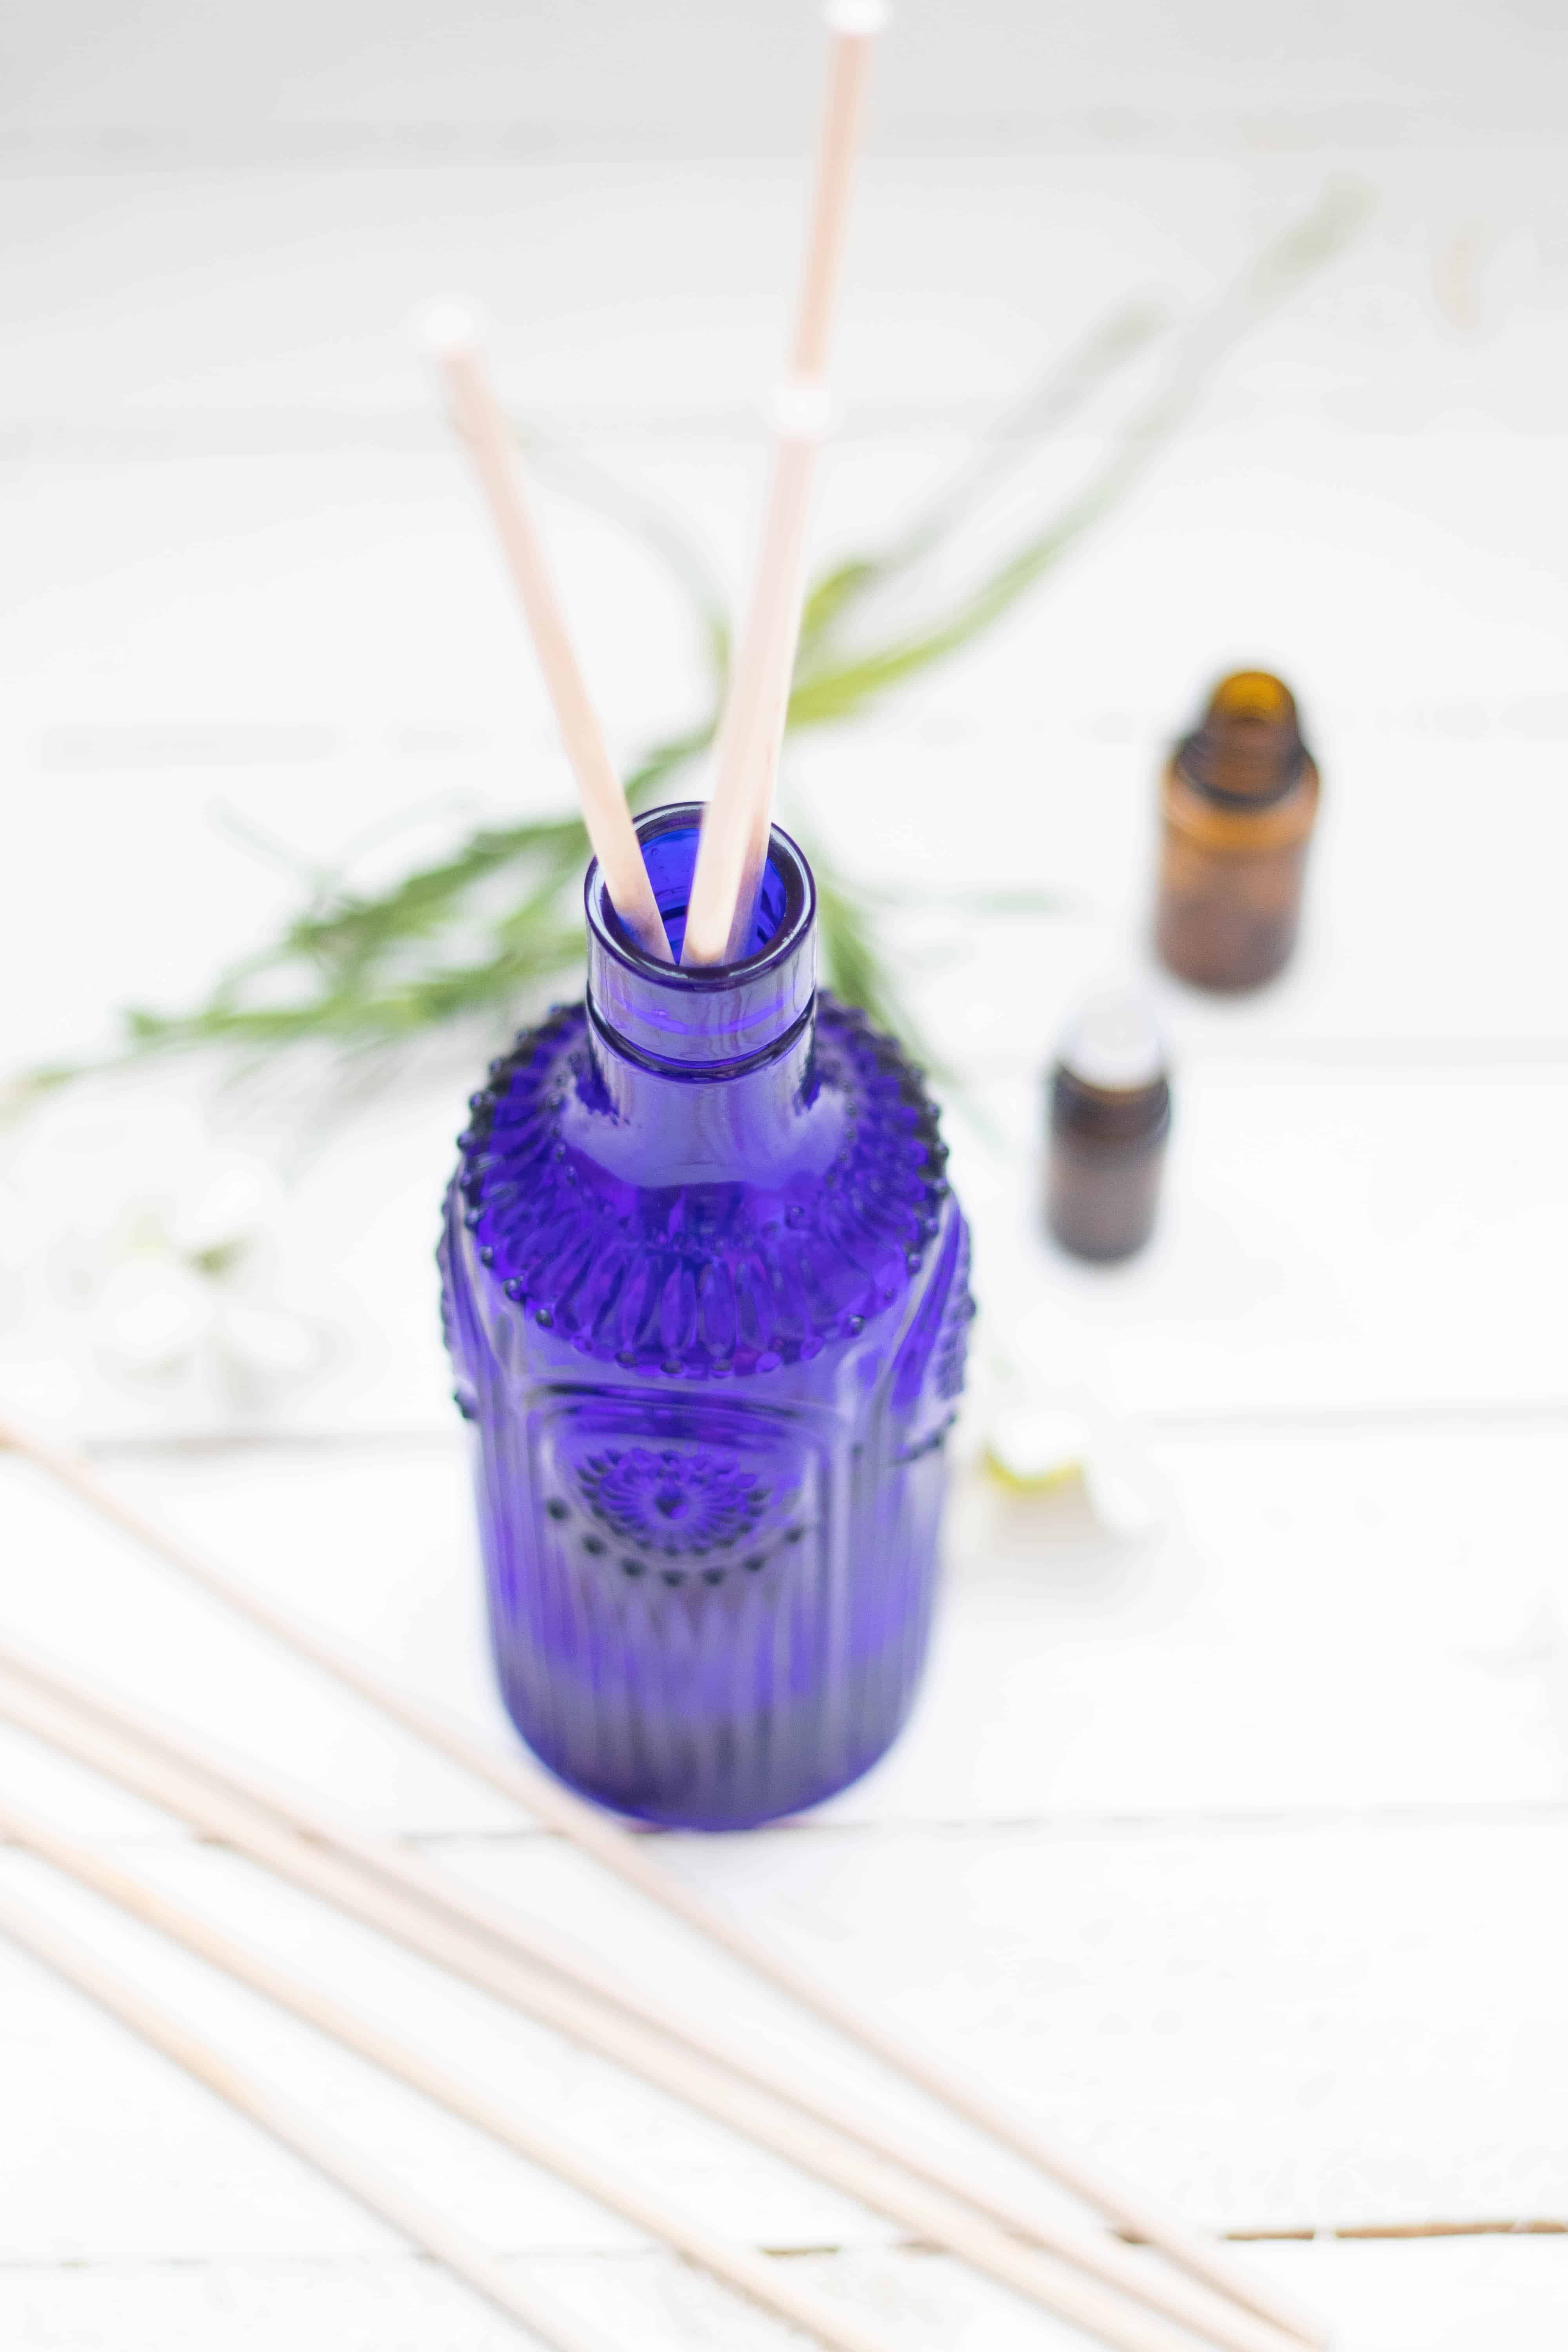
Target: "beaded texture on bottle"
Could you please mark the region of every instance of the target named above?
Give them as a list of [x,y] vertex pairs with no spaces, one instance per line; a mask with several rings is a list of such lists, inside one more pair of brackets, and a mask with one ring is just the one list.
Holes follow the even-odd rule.
[[496,1659],[507,1707],[530,1745],[564,1780],[624,1812],[674,1825],[739,1827],[810,1804],[855,1779],[882,1754],[907,1715],[923,1663],[931,1619],[946,1436],[963,1382],[971,1305],[966,1228],[945,1180],[936,1115],[916,1072],[860,1015],[822,996],[816,1007],[808,1100],[837,1096],[838,1149],[826,1171],[715,1182],[635,1183],[580,1147],[581,1122],[609,1114],[583,1006],[558,1009],[492,1068],[462,1138],[442,1244],[443,1313],[460,1408],[477,1427],[480,1517]]

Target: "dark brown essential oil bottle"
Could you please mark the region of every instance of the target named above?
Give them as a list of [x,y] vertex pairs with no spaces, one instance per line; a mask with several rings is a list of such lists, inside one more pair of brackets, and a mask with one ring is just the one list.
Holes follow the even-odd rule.
[[1200,727],[1178,744],[1163,778],[1163,845],[1156,930],[1159,955],[1173,973],[1214,990],[1244,990],[1270,979],[1286,965],[1296,941],[1307,853],[1321,790],[1318,770],[1302,740],[1294,697],[1278,677],[1248,670],[1228,676],[1215,688]]
[[1064,1031],[1050,1079],[1046,1212],[1049,1231],[1062,1246],[1078,1256],[1104,1262],[1127,1257],[1146,1244],[1155,1223],[1171,1112],[1171,1095],[1164,1045],[1152,1010],[1142,992],[1124,986],[1100,989],[1079,1005]]

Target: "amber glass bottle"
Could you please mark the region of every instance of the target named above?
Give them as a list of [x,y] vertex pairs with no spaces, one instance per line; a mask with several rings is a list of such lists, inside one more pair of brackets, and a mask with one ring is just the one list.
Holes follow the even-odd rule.
[[1278,677],[1250,670],[1228,676],[1216,686],[1200,727],[1177,745],[1163,781],[1163,846],[1156,929],[1158,950],[1167,967],[1186,981],[1218,991],[1258,986],[1279,972],[1289,958],[1297,937],[1307,852],[1319,802],[1319,772],[1302,740],[1294,697]]
[[1079,1005],[1063,1033],[1049,1081],[1046,1217],[1053,1237],[1074,1255],[1102,1262],[1127,1257],[1147,1243],[1155,1223],[1171,1112],[1171,1095],[1163,1042],[1151,1005],[1139,990],[1116,985],[1100,990]]

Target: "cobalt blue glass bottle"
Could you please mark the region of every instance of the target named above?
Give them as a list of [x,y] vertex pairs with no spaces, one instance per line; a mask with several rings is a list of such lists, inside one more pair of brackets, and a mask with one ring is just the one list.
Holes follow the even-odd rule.
[[[815,987],[815,884],[799,848],[775,830],[750,955],[732,965],[682,971],[647,958],[617,919],[595,867],[587,875],[588,998],[523,1034],[473,1099],[441,1243],[445,1321],[460,1406],[476,1429],[478,1499],[495,1655],[505,1703],[527,1743],[568,1784],[624,1812],[670,1825],[737,1828],[817,1801],[868,1769],[900,1728],[921,1675],[931,1625],[946,1437],[961,1389],[970,1316],[966,1226],[945,1181],[935,1108],[893,1044]],[[679,957],[700,810],[688,803],[640,821],[645,859]]]

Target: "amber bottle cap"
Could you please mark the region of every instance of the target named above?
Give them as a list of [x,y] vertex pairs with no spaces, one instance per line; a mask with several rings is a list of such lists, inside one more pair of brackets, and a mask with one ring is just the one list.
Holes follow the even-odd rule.
[[1101,984],[1079,1000],[1069,1015],[1058,1043],[1058,1063],[1085,1085],[1109,1092],[1131,1093],[1157,1083],[1166,1073],[1167,1053],[1163,1035],[1148,992],[1134,982],[1120,981]]

